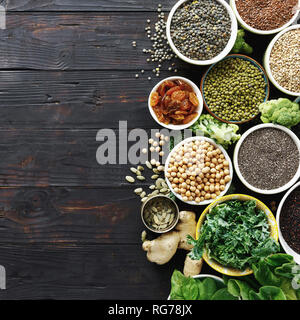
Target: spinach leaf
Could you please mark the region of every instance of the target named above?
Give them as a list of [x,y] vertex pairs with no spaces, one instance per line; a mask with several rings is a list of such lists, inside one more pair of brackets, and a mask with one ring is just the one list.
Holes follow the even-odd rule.
[[212,297],[211,300],[237,300],[239,299],[228,292],[227,288],[221,288],[223,289],[219,289]]
[[171,291],[170,296],[171,300],[184,300],[184,296],[182,290],[187,280],[187,279],[180,271],[176,270],[175,270],[171,278]]
[[249,293],[252,289],[246,282],[238,280],[232,279],[231,278],[228,282],[228,284],[227,288],[229,293],[236,297],[240,298],[240,297],[244,300],[249,300]]
[[182,291],[184,299],[185,300],[197,300],[199,293],[197,284],[195,279],[193,278],[186,278],[186,280],[183,287],[182,286]]
[[279,287],[271,286],[263,286],[265,287],[261,287],[258,293],[251,291],[249,293],[250,300],[286,300],[286,297],[283,292]]

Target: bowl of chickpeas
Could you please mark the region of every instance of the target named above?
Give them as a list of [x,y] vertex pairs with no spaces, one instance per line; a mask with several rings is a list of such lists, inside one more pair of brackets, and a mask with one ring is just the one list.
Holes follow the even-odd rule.
[[216,143],[211,139],[200,136],[184,139],[181,143],[176,145],[167,158],[165,166],[165,173],[166,181],[170,189],[179,200],[192,205],[207,205],[226,194],[231,184],[233,176],[233,168],[231,160],[224,148]]

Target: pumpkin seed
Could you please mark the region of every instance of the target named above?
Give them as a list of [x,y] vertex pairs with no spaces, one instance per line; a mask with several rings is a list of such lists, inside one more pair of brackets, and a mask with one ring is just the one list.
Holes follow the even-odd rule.
[[135,181],[135,179],[134,178],[130,176],[126,176],[126,180],[130,183],[134,183]]
[[150,190],[154,190],[156,188],[155,185],[151,185],[149,188]]
[[143,181],[145,180],[145,177],[144,176],[138,175],[137,178],[138,180]]
[[160,171],[158,169],[154,168],[153,169],[152,171],[156,174],[160,174]]
[[161,188],[160,191],[160,193],[165,193],[169,190],[166,188]]
[[144,203],[145,202],[148,200],[148,197],[144,197],[141,201]]
[[144,198],[146,196],[146,192],[144,190],[140,195],[141,198]]
[[151,179],[154,180],[158,179],[159,176],[157,175],[153,175],[152,174]]
[[131,169],[130,167],[130,171],[135,174],[136,174],[138,170],[137,169],[132,167]]
[[152,166],[150,162],[148,161],[145,162],[145,163],[148,169],[152,170],[153,167]]
[[158,166],[157,170],[160,172],[164,171],[164,166]]
[[141,235],[141,239],[143,243],[144,242],[146,241],[147,234],[145,230],[144,230]]
[[159,212],[158,211],[156,207],[152,207],[152,211],[155,213]]
[[159,190],[156,190],[152,192],[153,197],[154,196],[159,194]]
[[153,219],[155,223],[155,224],[160,225],[161,223],[161,222],[156,215],[153,215]]
[[134,190],[134,194],[135,193],[138,195],[142,193],[143,191],[143,189],[142,188],[138,188]]
[[136,168],[140,171],[144,171],[144,167],[140,165]]
[[141,171],[137,170],[136,173],[137,176],[141,176],[142,175]]
[[160,224],[160,228],[163,230],[165,229],[170,225],[167,224],[163,224],[161,226]]

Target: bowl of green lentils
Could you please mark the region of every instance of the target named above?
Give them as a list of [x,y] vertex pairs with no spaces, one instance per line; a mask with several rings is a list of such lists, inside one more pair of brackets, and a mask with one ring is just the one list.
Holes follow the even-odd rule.
[[166,28],[167,38],[170,46],[174,52],[179,58],[188,63],[201,66],[210,65],[224,58],[232,49],[236,40],[238,27],[236,18],[229,4],[224,0],[179,0],[172,9],[168,17]]
[[204,105],[207,110],[212,116],[221,121],[228,123],[242,124],[250,121],[257,117],[259,113],[259,105],[268,100],[270,89],[269,81],[265,71],[261,65],[253,59],[247,56],[239,54],[232,54],[227,56],[219,62],[211,66],[202,77],[200,88],[203,95]]

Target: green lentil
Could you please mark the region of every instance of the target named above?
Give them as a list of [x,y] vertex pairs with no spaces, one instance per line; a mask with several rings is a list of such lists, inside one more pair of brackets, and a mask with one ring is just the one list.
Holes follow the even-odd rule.
[[204,84],[204,96],[207,104],[211,111],[219,117],[227,121],[246,121],[256,116],[259,112],[258,106],[266,99],[266,82],[262,71],[252,63],[250,61],[240,58],[235,57],[233,58],[228,58],[218,63],[211,69],[206,78]]
[[215,0],[201,0],[195,1],[191,0],[184,3],[177,9],[173,16],[170,29],[173,42],[177,49],[185,56],[194,60],[210,60],[222,52],[225,48],[231,36],[231,19],[225,7]]

